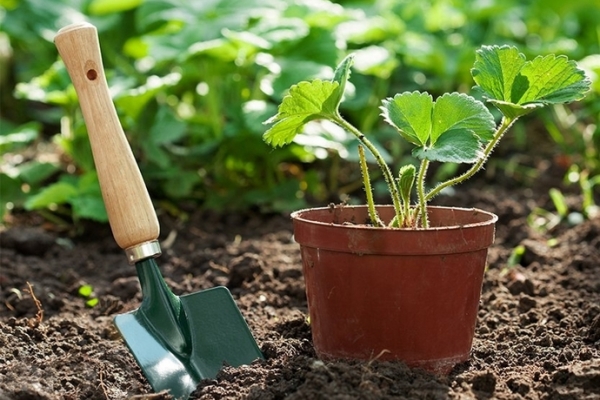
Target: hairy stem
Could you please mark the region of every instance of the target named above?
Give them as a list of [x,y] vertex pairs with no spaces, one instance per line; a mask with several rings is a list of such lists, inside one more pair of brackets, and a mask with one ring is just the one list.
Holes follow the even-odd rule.
[[366,159],[363,146],[359,144],[358,149],[359,153],[360,165],[366,196],[369,214],[372,224],[377,227],[385,227],[379,216],[376,210],[372,192],[369,173]]
[[354,135],[371,153],[374,157],[383,174],[392,198],[393,205],[395,212],[395,220],[402,221],[404,220],[399,191],[392,173],[388,166],[379,152],[373,144],[356,128],[345,120],[338,114],[330,117],[330,120]]
[[441,183],[427,193],[424,197],[424,201],[427,202],[440,193],[444,189],[455,185],[461,183],[476,174],[481,169],[488,159],[493,150],[503,136],[511,126],[518,118],[511,118],[504,116],[491,141],[487,145],[484,150],[483,156],[467,171],[461,175]]
[[420,164],[417,179],[418,208],[421,219],[421,225],[423,229],[429,229],[429,222],[427,212],[427,201],[425,193],[425,178],[429,164],[429,160],[423,159]]

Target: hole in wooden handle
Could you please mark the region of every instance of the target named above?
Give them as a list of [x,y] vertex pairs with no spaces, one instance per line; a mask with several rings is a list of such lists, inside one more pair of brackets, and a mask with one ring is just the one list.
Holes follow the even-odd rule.
[[86,75],[89,80],[93,81],[97,78],[98,74],[96,70],[92,69],[91,69],[87,71]]

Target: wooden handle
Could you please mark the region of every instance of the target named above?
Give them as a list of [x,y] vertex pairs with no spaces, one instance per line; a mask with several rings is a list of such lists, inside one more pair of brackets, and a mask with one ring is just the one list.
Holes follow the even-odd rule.
[[65,64],[79,98],[80,104],[87,127],[100,184],[111,227],[115,240],[121,248],[128,249],[157,239],[159,235],[159,224],[151,200],[136,162],[119,121],[108,87],[104,72],[96,27],[88,23],[79,23],[62,28],[55,37],[55,44]]

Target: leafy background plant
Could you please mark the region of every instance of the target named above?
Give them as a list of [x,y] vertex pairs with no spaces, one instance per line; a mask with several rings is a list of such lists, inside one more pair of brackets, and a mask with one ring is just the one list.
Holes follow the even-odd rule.
[[[230,211],[257,208],[263,211],[291,210],[312,202],[336,200],[348,193],[360,192],[361,180],[356,146],[343,147],[354,139],[331,124],[314,122],[291,146],[274,151],[262,142],[263,121],[275,112],[288,87],[301,80],[330,78],[337,63],[349,52],[356,53],[351,92],[341,111],[347,119],[372,137],[389,162],[405,163],[411,160],[410,149],[398,143],[393,132],[380,120],[376,104],[390,93],[418,90],[431,92],[435,97],[446,91],[469,91],[473,84],[469,71],[480,44],[515,44],[528,58],[551,53],[564,54],[589,70],[595,90],[578,106],[557,106],[535,114],[535,119],[522,118],[488,166],[487,173],[501,180],[503,176],[527,186],[540,174],[540,164],[559,165],[566,177],[560,190],[578,193],[582,198],[581,213],[589,213],[598,202],[600,163],[600,129],[597,118],[600,111],[600,11],[593,0],[508,1],[433,0],[428,2],[390,1],[267,0],[192,2],[181,0],[0,0],[0,152],[0,208],[4,210],[34,210],[57,222],[71,223],[83,219],[106,220],[87,138],[75,93],[52,41],[57,30],[70,23],[86,19],[98,27],[108,81],[125,130],[153,198],[161,208],[182,217],[194,206]],[[451,164],[439,168],[434,179],[441,180],[459,167]],[[547,150],[540,154],[540,136]]]

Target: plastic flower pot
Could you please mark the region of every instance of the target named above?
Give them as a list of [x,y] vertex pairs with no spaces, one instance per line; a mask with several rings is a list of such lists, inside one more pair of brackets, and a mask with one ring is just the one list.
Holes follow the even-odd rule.
[[[494,241],[496,215],[476,209],[428,207],[431,229],[383,229],[368,226],[369,217],[365,206],[333,206],[298,211],[292,214],[295,239],[300,245],[314,347],[319,357],[325,359],[400,360],[412,367],[416,367],[440,374],[448,374],[456,364],[468,360],[473,339],[488,248]],[[382,220],[390,220],[393,216],[392,206],[378,206]]]

